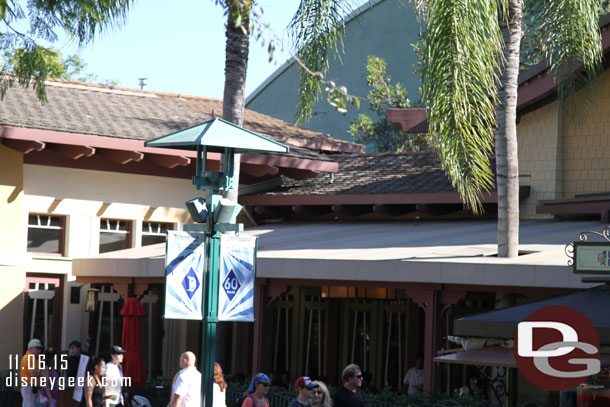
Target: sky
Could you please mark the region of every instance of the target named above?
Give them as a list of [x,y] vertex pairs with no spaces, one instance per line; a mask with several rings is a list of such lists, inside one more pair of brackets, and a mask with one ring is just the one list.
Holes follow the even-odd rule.
[[[75,43],[62,38],[52,45],[65,56],[77,53],[87,65],[84,71],[96,75],[99,82],[117,79],[122,87],[138,88],[139,78],[148,78],[147,90],[222,98],[224,83],[225,36],[223,9],[212,0],[178,0],[172,3],[165,0],[139,0],[129,11],[127,20],[123,26],[104,32],[91,43],[80,49]],[[260,0],[265,19],[270,23],[272,31],[268,31],[267,38],[274,33],[284,40],[284,48],[277,43],[274,60],[270,63],[267,48],[262,46],[251,36],[246,87],[246,96],[256,89],[271,74],[290,58],[285,28],[298,8],[299,0]]]

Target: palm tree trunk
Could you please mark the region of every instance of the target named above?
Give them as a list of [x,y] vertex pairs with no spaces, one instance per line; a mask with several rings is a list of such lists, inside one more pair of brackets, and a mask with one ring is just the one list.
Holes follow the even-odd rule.
[[518,255],[519,223],[519,181],[516,118],[518,80],[519,68],[519,51],[522,32],[521,28],[523,4],[523,0],[509,0],[508,18],[499,18],[505,44],[504,55],[505,61],[502,67],[499,92],[499,100],[496,110],[497,129],[496,134],[496,160],[498,204],[498,257],[514,257]]
[[[226,2],[229,8],[226,35],[225,79],[223,101],[223,118],[239,126],[243,126],[243,119],[245,100],[245,87],[248,57],[249,39],[249,35],[247,31],[249,26],[249,7],[245,7],[242,11],[241,27],[235,27],[235,19],[239,14],[239,10],[232,10],[233,2]],[[240,155],[236,154],[234,160],[234,170],[233,175],[235,188],[226,194],[227,198],[237,202],[238,194],[238,190],[240,166]]]

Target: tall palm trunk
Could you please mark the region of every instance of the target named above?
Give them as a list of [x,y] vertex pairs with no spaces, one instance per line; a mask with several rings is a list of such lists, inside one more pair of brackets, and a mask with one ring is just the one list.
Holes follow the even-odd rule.
[[[249,37],[247,30],[249,26],[249,7],[245,7],[241,10],[233,10],[234,2],[227,2],[228,10],[228,18],[226,32],[226,48],[225,71],[225,79],[223,101],[223,118],[239,126],[243,126],[243,119],[245,100],[245,87],[248,57]],[[233,175],[235,188],[226,195],[230,200],[237,201],[238,195],[238,190],[240,166],[240,155],[236,153],[234,161],[234,170]],[[241,27],[235,27],[235,20],[241,13]]]
[[498,104],[496,108],[496,121],[497,127],[495,140],[498,204],[498,257],[514,257],[518,255],[519,233],[519,180],[516,118],[520,47],[521,37],[523,0],[509,0],[508,5],[508,18],[500,18],[500,24],[505,44],[504,54],[505,60],[501,70],[500,85],[498,95]]

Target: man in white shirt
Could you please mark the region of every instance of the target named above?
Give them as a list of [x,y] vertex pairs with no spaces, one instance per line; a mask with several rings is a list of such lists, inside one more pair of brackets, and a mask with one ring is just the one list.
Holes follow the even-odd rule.
[[115,345],[110,349],[111,359],[106,365],[105,373],[106,380],[105,395],[110,397],[106,399],[106,407],[123,407],[124,403],[124,400],[122,392],[123,372],[121,364],[123,360],[123,355],[127,352],[119,346]]
[[403,380],[403,383],[408,386],[407,391],[408,394],[422,394],[423,392],[424,377],[423,362],[423,355],[417,355],[415,367],[409,368]]
[[195,368],[196,358],[193,352],[187,351],[180,356],[180,370],[177,375],[172,386],[172,394],[169,407],[200,407],[201,393],[201,373]]

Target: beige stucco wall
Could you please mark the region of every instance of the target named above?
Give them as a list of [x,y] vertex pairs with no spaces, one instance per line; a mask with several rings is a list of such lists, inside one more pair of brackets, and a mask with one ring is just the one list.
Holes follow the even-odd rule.
[[537,215],[535,209],[538,201],[558,198],[558,182],[560,182],[560,163],[557,159],[561,152],[561,147],[558,143],[558,126],[559,120],[557,102],[555,102],[522,116],[517,128],[518,136],[520,185],[529,185],[531,189],[530,196],[520,204],[520,217],[525,219],[530,218],[543,218],[549,215]]
[[[27,272],[62,274],[66,275],[68,282],[64,290],[64,317],[62,331],[62,349],[66,348],[69,341],[81,338],[83,329],[88,323],[88,315],[82,311],[82,306],[70,304],[68,300],[70,287],[76,283],[73,275],[71,258],[96,255],[99,250],[99,226],[100,218],[120,219],[130,221],[132,226],[132,247],[140,246],[143,221],[175,223],[187,223],[190,219],[183,203],[198,194],[189,180],[130,174],[123,174],[35,165],[24,165],[23,172],[25,193],[23,199],[24,213],[52,214],[66,217],[66,258],[47,258],[36,255],[27,268]],[[81,289],[81,304],[83,304],[87,286]],[[27,230],[25,222],[20,228]],[[23,236],[23,246],[27,244]]]
[[25,203],[27,212],[59,215],[67,217],[67,257],[84,257],[97,254],[99,243],[99,219],[103,217],[133,221],[133,246],[138,247],[140,243],[142,221],[184,223],[189,221],[188,213],[184,208],[184,202],[197,194],[189,180],[130,174],[120,174],[97,171],[30,165],[24,165]]
[[565,120],[564,129],[564,148],[563,197],[568,198],[578,194],[610,192],[610,73],[607,69],[598,79],[596,86],[596,90],[588,104],[584,99],[582,90],[573,101],[579,106],[585,106],[586,113],[570,121]]
[[24,243],[24,231],[22,225],[25,218],[25,213],[23,205],[23,159],[21,154],[0,144],[0,225],[2,225],[0,236],[0,288],[0,326],[11,329],[0,329],[0,354],[4,357],[0,358],[0,370],[8,369],[8,355],[22,353],[22,342],[23,322],[22,316],[23,306],[23,287],[25,283],[25,271],[23,266],[27,262],[26,247]]

